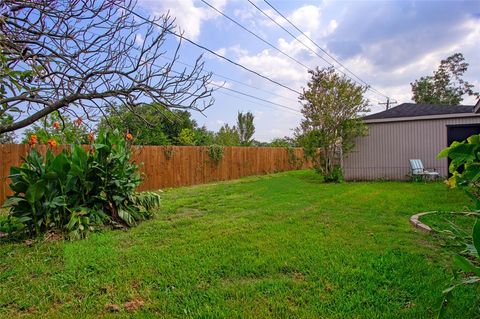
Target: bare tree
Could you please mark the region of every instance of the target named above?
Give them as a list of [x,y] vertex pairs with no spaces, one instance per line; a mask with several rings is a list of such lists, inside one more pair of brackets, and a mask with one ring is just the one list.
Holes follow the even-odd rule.
[[183,109],[193,109],[201,112],[213,103],[209,86],[211,74],[204,74],[201,56],[197,59],[193,68],[189,70],[177,67],[181,41],[172,46],[172,41],[166,42],[173,36],[174,20],[167,14],[152,19],[161,29],[148,21],[135,19],[131,12],[135,9],[136,2],[129,0],[0,0],[0,116],[12,115],[15,119],[10,123],[0,123],[0,133],[10,132],[29,125],[54,111],[67,112],[75,116],[84,116],[91,120],[103,114],[107,107],[115,109],[115,105],[125,105],[134,113],[137,106],[149,103],[159,105],[159,112],[170,108]]

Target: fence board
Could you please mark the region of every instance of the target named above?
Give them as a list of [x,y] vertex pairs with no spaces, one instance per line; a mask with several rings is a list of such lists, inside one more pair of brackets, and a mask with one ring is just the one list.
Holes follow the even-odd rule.
[[[301,165],[297,166],[289,160],[287,148],[252,147],[225,147],[222,161],[217,165],[211,160],[207,152],[208,146],[133,146],[132,151],[132,160],[138,164],[141,164],[140,169],[144,175],[144,179],[139,187],[139,190],[154,190],[166,188],[193,185],[239,178],[245,176],[266,174],[276,172],[308,168],[312,166],[310,162],[304,160]],[[4,202],[7,197],[11,192],[8,186],[9,182],[8,175],[11,166],[19,166],[27,153],[30,146],[22,144],[0,144],[0,204]],[[293,153],[298,157],[303,158],[303,149],[296,148]],[[37,148],[43,155],[48,148],[40,144]],[[57,153],[69,146],[61,146],[55,149]]]

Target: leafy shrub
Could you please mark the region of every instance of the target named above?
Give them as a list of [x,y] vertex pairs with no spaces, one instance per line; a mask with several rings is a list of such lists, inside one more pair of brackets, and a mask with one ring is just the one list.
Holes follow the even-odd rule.
[[44,159],[34,147],[24,159],[24,163],[19,167],[12,167],[10,171],[11,188],[14,193],[5,203],[4,207],[10,207],[9,222],[14,225],[13,230],[24,232],[31,236],[37,236],[49,230],[59,230],[65,233],[71,238],[80,238],[107,223],[116,225],[131,226],[144,219],[150,217],[150,210],[159,204],[159,195],[152,193],[136,193],[135,189],[141,180],[137,165],[130,162],[130,151],[124,138],[117,132],[102,132],[89,151],[79,145],[73,145],[70,151],[63,150],[56,156],[49,148]]
[[164,151],[164,155],[166,159],[167,160],[171,160],[175,153],[175,148],[174,150],[173,146],[167,145],[169,146],[164,146],[163,151]]
[[[440,152],[438,158],[447,157],[451,159],[449,170],[452,175],[446,182],[451,187],[462,187],[473,201],[477,210],[480,210],[480,135],[474,135],[462,142],[454,142],[448,147]],[[439,317],[444,317],[446,305],[451,296],[453,290],[460,285],[480,284],[480,220],[477,216],[473,229],[471,238],[473,244],[465,243],[466,250],[460,255],[455,256],[455,263],[465,274],[460,278],[455,277],[455,281],[453,285],[444,291],[444,298],[440,308]]]
[[210,145],[207,150],[207,152],[210,158],[214,163],[216,165],[218,165],[222,159],[223,157],[224,152],[224,148],[223,146],[214,144],[215,145]]
[[303,159],[300,157],[296,156],[295,152],[295,148],[290,146],[287,146],[287,150],[288,160],[289,164],[293,166],[294,168],[298,169],[302,167],[303,163]]
[[334,145],[330,148],[327,148],[325,142],[325,132],[318,130],[312,130],[298,137],[299,144],[303,147],[305,159],[311,160],[315,171],[324,177],[324,182],[339,182],[343,181],[343,173],[341,167],[337,164],[339,152],[338,145]]
[[329,183],[339,183],[343,181],[344,181],[343,172],[341,167],[337,165],[335,166],[334,166],[332,170],[327,173],[323,174],[324,182]]

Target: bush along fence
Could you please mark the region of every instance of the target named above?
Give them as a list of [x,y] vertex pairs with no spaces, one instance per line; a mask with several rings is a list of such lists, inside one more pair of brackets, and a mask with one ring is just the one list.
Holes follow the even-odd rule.
[[[138,190],[142,191],[193,185],[235,179],[246,176],[259,175],[298,169],[312,168],[312,162],[304,160],[302,148],[239,147],[224,147],[216,145],[211,146],[133,146],[131,160],[139,165],[143,178]],[[0,204],[4,203],[7,197],[13,194],[7,185],[11,182],[8,178],[11,166],[20,166],[30,147],[26,144],[0,144]],[[43,145],[36,145],[39,154],[45,154],[49,146]],[[57,146],[53,152],[58,153],[69,146]]]

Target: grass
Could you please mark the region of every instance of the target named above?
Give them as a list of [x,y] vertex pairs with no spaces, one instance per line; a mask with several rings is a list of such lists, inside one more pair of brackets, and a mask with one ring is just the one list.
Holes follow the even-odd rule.
[[[49,242],[0,244],[0,316],[6,318],[22,316],[36,318],[101,317],[281,318],[431,318],[435,316],[442,290],[449,286],[451,275],[451,251],[441,247],[433,236],[415,231],[408,223],[409,215],[424,211],[464,211],[469,200],[459,191],[449,190],[441,183],[407,183],[393,182],[321,184],[315,174],[309,171],[298,171],[210,185],[169,190],[163,193],[162,207],[155,218],[127,231],[106,231],[77,242]],[[455,292],[455,302],[450,305],[447,318],[480,318],[478,290],[463,287]],[[142,300],[145,306],[133,312],[126,312],[121,305],[131,300]],[[118,304],[123,309],[113,314],[104,308],[106,304]]]

